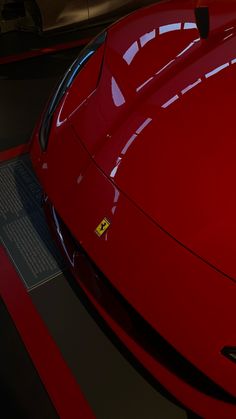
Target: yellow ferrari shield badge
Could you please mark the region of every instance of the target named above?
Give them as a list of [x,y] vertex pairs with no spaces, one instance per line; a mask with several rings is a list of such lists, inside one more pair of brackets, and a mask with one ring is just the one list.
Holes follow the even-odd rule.
[[99,237],[101,237],[109,227],[110,225],[110,224],[109,220],[105,217],[99,224],[96,229],[95,232]]

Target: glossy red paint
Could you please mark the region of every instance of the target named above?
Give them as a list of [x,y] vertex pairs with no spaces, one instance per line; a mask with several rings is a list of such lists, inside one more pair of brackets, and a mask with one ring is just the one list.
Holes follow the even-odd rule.
[[[234,323],[234,310],[236,298],[236,269],[234,260],[236,197],[234,192],[235,168],[234,114],[236,63],[236,2],[224,1],[209,2],[211,36],[206,40],[201,40],[195,23],[194,8],[200,2],[168,1],[141,10],[120,21],[109,29],[103,52],[103,64],[98,52],[93,58],[102,69],[98,85],[94,91],[94,65],[90,60],[70,89],[55,113],[47,150],[41,153],[36,130],[32,151],[32,157],[36,171],[49,198],[71,232],[111,283],[139,314],[191,363],[231,395],[236,396],[236,365],[220,354],[223,347],[236,345],[236,335]],[[183,403],[203,417],[212,418],[234,418],[236,414],[236,403],[225,402],[198,390],[171,372],[145,352],[114,321],[85,288],[93,303],[112,328],[150,372]],[[84,101],[66,110],[64,121],[59,127],[56,123],[67,101],[77,92],[73,89],[85,73],[91,82],[90,93]],[[112,224],[100,239],[95,233],[95,228],[105,216]],[[84,287],[76,267],[71,267],[82,287]]]

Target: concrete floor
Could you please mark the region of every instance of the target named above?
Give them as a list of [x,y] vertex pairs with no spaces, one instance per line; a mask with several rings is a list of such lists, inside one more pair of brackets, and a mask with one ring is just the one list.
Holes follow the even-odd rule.
[[30,292],[34,303],[52,334],[66,361],[76,377],[90,405],[95,413],[97,419],[187,419],[186,413],[168,400],[155,390],[122,355],[93,320],[72,290],[64,276],[60,276]]
[[[52,280],[31,290],[30,294],[35,305],[49,329],[64,357],[78,381],[97,418],[98,419],[187,419],[187,413],[161,395],[127,360],[110,341],[92,318],[78,298],[64,275],[60,275]],[[77,54],[79,50],[73,50],[9,65],[2,65],[0,69],[0,151],[10,148],[29,141],[34,124],[57,80]]]

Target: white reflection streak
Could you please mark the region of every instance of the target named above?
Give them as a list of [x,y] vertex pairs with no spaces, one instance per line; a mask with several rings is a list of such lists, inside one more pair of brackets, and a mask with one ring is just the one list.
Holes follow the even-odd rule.
[[173,23],[175,24],[170,24],[159,27],[159,33],[160,35],[165,33],[177,30],[180,30],[181,28],[181,23]]
[[196,39],[192,42],[183,50],[176,56],[179,57],[182,55],[196,43],[200,41],[200,38],[198,38]]
[[77,179],[77,184],[80,184],[83,179],[83,175],[81,174],[80,174]]
[[202,81],[200,77],[197,81],[189,85],[180,92],[183,94],[185,94],[186,93],[193,88],[198,85]]
[[149,125],[152,120],[151,118],[147,118],[136,131],[137,134],[140,134],[144,129],[147,125]]
[[135,56],[138,52],[139,51],[139,47],[137,41],[135,41],[128,49],[123,56],[123,58],[127,63],[129,66],[133,60]]
[[120,163],[121,163],[122,159],[122,158],[125,155],[129,148],[140,133],[144,130],[147,125],[149,125],[152,120],[152,118],[147,118],[140,126],[136,131],[136,133],[132,135],[121,152],[121,157],[118,157],[116,164],[116,165],[112,170],[109,177],[114,178],[116,174]]
[[196,29],[197,27],[196,23],[192,22],[185,22],[184,25],[184,30],[189,29]]
[[[216,74],[226,68],[230,66],[230,64],[236,64],[236,58],[235,58],[231,60],[231,61],[219,66],[210,72],[204,75],[206,79]],[[181,94],[183,95],[195,87],[203,81],[203,79],[199,78],[196,82],[192,83],[184,88],[185,89],[181,90]],[[162,106],[162,108],[166,108],[174,102],[180,97],[177,94],[174,96]]]
[[61,126],[66,120],[68,118],[66,118],[63,120],[61,120],[61,115],[63,111],[63,107],[62,105],[57,118],[56,125],[57,127]]
[[141,47],[143,47],[149,42],[156,37],[156,29],[151,30],[153,31],[147,33],[140,37],[140,41]]
[[122,106],[125,102],[125,99],[117,83],[113,76],[112,78],[112,97],[115,105],[118,107]]
[[118,158],[119,161],[118,162],[114,168],[112,170],[110,174],[110,177],[113,178],[114,178],[117,172],[119,165],[121,161],[121,158]]
[[138,92],[144,87],[152,80],[153,80],[154,77],[150,77],[149,79],[145,81],[145,82],[136,89],[136,92]]
[[125,155],[129,148],[140,133],[144,130],[147,125],[149,125],[152,120],[151,118],[147,118],[140,126],[136,131],[136,133],[132,135],[121,152],[121,155]]
[[228,62],[224,64],[220,66],[219,66],[210,72],[206,74],[205,73],[205,78],[208,78],[216,74],[221,71],[225,68],[229,66],[229,62]]
[[117,206],[116,205],[114,206],[113,206],[111,211],[114,216]]
[[114,203],[117,203],[120,195],[120,193],[116,188],[115,191]]
[[170,61],[164,66],[159,70],[157,71],[159,72],[154,73],[157,75],[161,73],[163,71],[171,64],[176,60],[173,59]]
[[169,106],[177,100],[179,99],[179,95],[176,95],[174,96],[161,106],[161,107],[165,109],[166,108]]
[[126,153],[128,149],[132,144],[135,139],[137,138],[137,134],[133,134],[128,141],[125,146],[122,150],[121,154],[123,155],[126,154]]
[[[178,30],[181,30],[181,22],[177,22],[179,23],[175,23],[161,26],[160,27],[149,32],[148,32],[140,37],[139,40],[141,48],[145,46],[145,45],[156,37],[157,31],[158,29],[159,31],[159,35],[170,32]],[[138,52],[140,48],[139,47],[138,41],[135,41],[127,50],[123,56],[123,58],[126,62],[129,66],[133,60],[135,56]],[[185,30],[194,29],[198,28],[197,27],[196,23],[192,22],[185,22],[183,28]]]
[[116,188],[115,190],[115,194],[113,203],[115,204],[117,204],[113,206],[111,211],[112,211],[113,216],[114,215],[117,208],[117,205],[120,195],[120,193]]
[[225,39],[222,39],[225,41],[230,38],[235,34],[232,33],[227,36],[223,38]]
[[110,177],[114,178],[118,169],[118,163],[113,169],[110,175]]
[[188,46],[177,55],[177,57],[180,57],[182,55],[189,49],[194,45],[194,42],[191,42]]

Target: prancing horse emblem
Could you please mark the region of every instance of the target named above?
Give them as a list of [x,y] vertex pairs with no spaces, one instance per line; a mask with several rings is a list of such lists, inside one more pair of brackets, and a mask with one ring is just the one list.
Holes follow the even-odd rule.
[[109,227],[111,223],[110,222],[106,217],[99,223],[99,224],[96,229],[95,232],[99,237],[101,237]]

